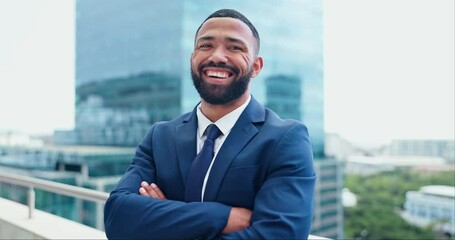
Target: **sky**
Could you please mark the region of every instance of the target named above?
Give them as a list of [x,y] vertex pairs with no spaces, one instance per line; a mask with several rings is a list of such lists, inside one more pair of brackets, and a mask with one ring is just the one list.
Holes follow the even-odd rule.
[[10,130],[35,134],[50,133],[55,129],[71,129],[74,125],[74,6],[74,2],[66,0],[0,0],[0,130]]
[[[325,126],[326,132],[335,133],[351,141],[359,143],[385,143],[393,139],[454,139],[455,129],[454,42],[454,0],[324,0],[324,74]],[[57,129],[73,129],[74,122],[74,2],[70,0],[0,0],[0,130],[10,130],[34,134],[48,134]]]

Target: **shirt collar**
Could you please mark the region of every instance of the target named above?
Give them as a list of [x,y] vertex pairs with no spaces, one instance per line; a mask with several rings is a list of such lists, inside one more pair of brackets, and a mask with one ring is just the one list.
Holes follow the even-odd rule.
[[220,130],[225,137],[231,130],[235,124],[242,113],[249,103],[251,99],[251,95],[249,95],[247,101],[243,104],[234,110],[224,116],[214,123],[209,120],[202,112],[200,108],[200,104],[198,105],[196,115],[197,113],[198,125],[198,129],[197,133],[199,138],[201,138],[204,134],[206,128],[211,124],[215,124]]

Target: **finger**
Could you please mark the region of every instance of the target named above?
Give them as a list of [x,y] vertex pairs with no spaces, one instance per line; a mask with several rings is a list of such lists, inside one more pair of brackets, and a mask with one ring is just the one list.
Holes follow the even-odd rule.
[[153,184],[152,182],[151,187],[154,191],[159,199],[164,200],[167,198],[165,196],[158,186],[154,183]]
[[[163,200],[154,189],[154,188],[151,187],[147,182],[143,181],[142,183],[141,181],[141,188],[143,188],[146,192],[148,194],[144,196],[147,196],[158,199]],[[156,187],[156,184],[155,185]]]
[[149,186],[147,182],[146,181],[142,181],[140,185],[142,185],[140,186],[144,188],[144,189],[148,187]]
[[151,197],[150,196],[146,190],[142,187],[138,189],[140,190],[139,191],[140,195],[145,196]]
[[152,197],[151,193],[152,193],[151,189],[147,182],[143,181],[141,183],[141,189],[140,187],[139,192],[142,194],[140,195]]
[[152,186],[149,186],[149,193],[152,197],[160,200],[164,200]]

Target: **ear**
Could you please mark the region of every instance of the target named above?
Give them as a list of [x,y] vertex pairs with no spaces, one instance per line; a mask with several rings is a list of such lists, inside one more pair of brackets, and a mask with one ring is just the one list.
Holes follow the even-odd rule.
[[193,62],[194,56],[194,53],[195,55],[194,50],[191,54],[189,61],[190,59],[190,70],[193,66]]
[[261,70],[263,66],[263,61],[262,57],[258,56],[255,60],[253,64],[253,72],[251,77],[253,78],[257,76]]

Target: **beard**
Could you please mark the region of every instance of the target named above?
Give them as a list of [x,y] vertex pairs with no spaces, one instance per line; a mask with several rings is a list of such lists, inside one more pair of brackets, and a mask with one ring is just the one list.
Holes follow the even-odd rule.
[[201,65],[198,69],[199,76],[191,69],[191,74],[193,81],[193,83],[201,98],[205,101],[211,104],[216,105],[220,105],[229,103],[241,97],[245,93],[248,88],[249,83],[253,72],[253,67],[244,75],[237,78],[232,81],[229,85],[225,86],[216,85],[207,83],[202,79],[203,73],[203,69],[206,67],[214,67],[223,68],[231,70],[234,74],[238,75],[239,71],[236,67],[230,66],[223,64],[216,64],[210,61],[210,63]]

